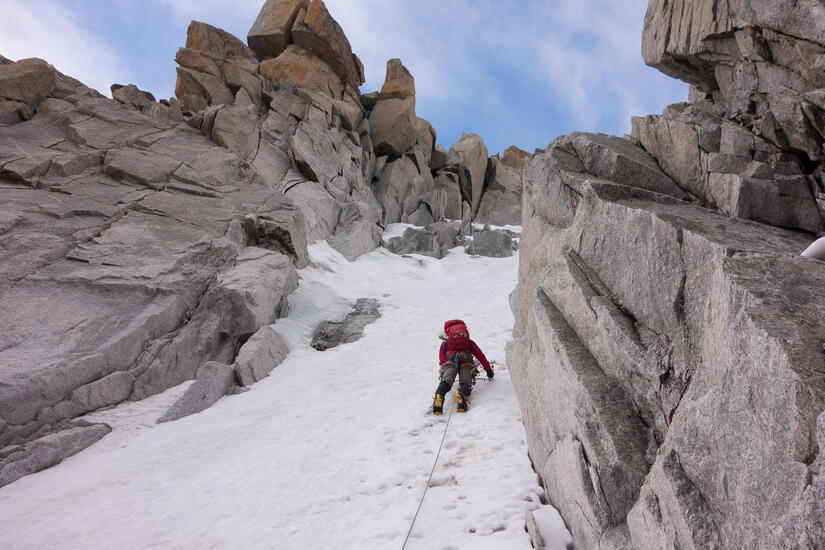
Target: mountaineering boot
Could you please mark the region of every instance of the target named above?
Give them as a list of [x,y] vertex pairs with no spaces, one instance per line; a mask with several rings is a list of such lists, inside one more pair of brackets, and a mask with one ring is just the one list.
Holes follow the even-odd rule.
[[459,390],[455,393],[455,401],[458,405],[457,412],[466,412],[469,408],[469,401],[465,395]]
[[436,394],[434,399],[433,406],[433,415],[441,415],[443,411],[443,396],[440,394]]

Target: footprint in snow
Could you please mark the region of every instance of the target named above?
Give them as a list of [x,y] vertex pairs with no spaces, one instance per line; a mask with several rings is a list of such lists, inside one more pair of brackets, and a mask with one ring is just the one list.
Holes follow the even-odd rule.
[[431,487],[450,486],[454,486],[459,484],[455,476],[451,475],[446,476],[433,477],[429,485]]

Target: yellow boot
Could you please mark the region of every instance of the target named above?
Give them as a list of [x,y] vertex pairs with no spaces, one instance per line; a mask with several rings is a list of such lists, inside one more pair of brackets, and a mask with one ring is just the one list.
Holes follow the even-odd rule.
[[436,394],[434,399],[433,406],[433,415],[441,415],[443,411],[443,398],[441,394]]
[[458,405],[457,412],[466,412],[469,408],[469,401],[467,397],[458,390],[457,389],[455,396],[455,401]]

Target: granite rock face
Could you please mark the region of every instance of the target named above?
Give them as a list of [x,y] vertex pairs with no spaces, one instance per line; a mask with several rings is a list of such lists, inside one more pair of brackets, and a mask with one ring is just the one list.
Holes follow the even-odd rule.
[[84,421],[77,421],[59,427],[35,440],[22,445],[5,447],[0,454],[0,487],[7,485],[25,476],[52,466],[92,445],[111,432],[111,428],[104,424],[90,424]]
[[[529,162],[525,171],[525,220],[518,287],[510,299],[516,316],[515,340],[508,348],[508,361],[524,412],[531,457],[545,483],[548,497],[566,519],[578,546],[590,548],[771,548],[776,531],[793,527],[775,512],[809,499],[807,486],[818,463],[817,419],[825,407],[825,390],[817,381],[825,366],[823,324],[816,321],[825,310],[817,290],[825,281],[823,263],[799,257],[811,237],[718,213],[667,193],[653,192],[636,183],[641,174],[600,166],[602,173],[627,174],[626,180],[591,173],[575,147],[579,136],[559,139]],[[825,535],[811,525],[806,532],[811,544]]]
[[370,113],[370,123],[375,153],[379,156],[387,156],[391,159],[398,158],[415,144],[418,133],[417,118],[415,114],[415,92],[414,79],[399,59],[392,59],[387,62],[385,81],[375,104]]
[[468,253],[481,256],[501,258],[512,256],[514,252],[517,248],[514,242],[514,235],[507,231],[487,228],[481,231],[474,231],[472,240],[467,249]]
[[234,366],[238,383],[244,387],[249,386],[263,379],[286,358],[289,352],[289,348],[285,340],[271,326],[264,326],[253,335],[249,339],[240,350],[236,359]]
[[530,456],[544,482],[549,501],[561,511],[578,547],[592,549],[765,548],[820,548],[825,542],[821,497],[822,420],[825,409],[824,300],[819,290],[825,282],[825,264],[812,253],[800,256],[823,229],[823,143],[817,92],[822,86],[820,60],[825,34],[818,2],[671,2],[651,0],[645,24],[643,52],[647,62],[692,84],[690,103],[669,106],[661,115],[634,119],[632,136],[625,138],[579,133],[559,138],[526,162],[523,175],[523,227],[518,285],[510,300],[517,321],[507,357],[524,416]]
[[398,255],[411,254],[419,254],[440,259],[447,255],[450,249],[459,244],[459,233],[460,227],[458,223],[442,221],[430,224],[420,228],[407,228],[401,236],[391,238],[383,245],[390,251]]
[[530,155],[515,146],[511,146],[500,155],[491,156],[488,161],[485,186],[484,190],[475,219],[477,223],[502,226],[507,225],[521,225],[522,202],[522,175],[524,164]]
[[[204,364],[215,362],[236,367],[244,385],[261,378],[278,362],[269,340],[253,358],[234,365],[242,344],[286,312],[287,296],[297,287],[297,270],[308,265],[307,244],[324,238],[352,260],[380,243],[382,209],[370,188],[375,157],[357,92],[331,67],[329,81],[341,87],[335,90],[261,71],[257,54],[235,37],[208,24],[192,22],[184,48],[178,52],[178,98],[159,101],[133,85],[113,87],[112,101],[38,60],[0,62],[0,240],[0,299],[4,329],[0,350],[0,449],[30,449],[24,469],[17,453],[15,470],[30,473],[78,450],[76,444],[54,445],[51,437],[67,420],[130,399],[142,399],[194,377]],[[331,22],[320,15],[318,35],[340,46]],[[328,65],[317,55],[311,62]]]
[[208,362],[200,367],[195,380],[181,397],[158,419],[157,423],[173,421],[202,411],[208,408],[230,392],[231,388],[238,383],[232,366],[214,362]]
[[309,0],[267,0],[262,8],[247,37],[247,41],[251,49],[255,51],[256,55],[261,59],[278,57],[292,41],[291,36],[292,28],[300,11],[309,8]]

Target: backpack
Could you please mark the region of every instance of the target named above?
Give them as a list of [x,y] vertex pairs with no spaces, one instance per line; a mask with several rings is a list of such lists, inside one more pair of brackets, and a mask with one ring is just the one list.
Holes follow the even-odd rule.
[[445,323],[444,331],[447,337],[447,353],[451,354],[458,351],[467,351],[470,347],[470,341],[469,332],[463,321],[459,320],[452,320]]

